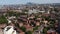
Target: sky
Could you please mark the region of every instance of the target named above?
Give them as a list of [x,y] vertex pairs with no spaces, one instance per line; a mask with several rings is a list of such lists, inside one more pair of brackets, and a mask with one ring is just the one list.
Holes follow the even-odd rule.
[[40,4],[44,3],[42,4],[47,3],[60,3],[60,0],[0,0],[0,5],[4,5],[15,4],[26,4],[27,2],[31,2]]

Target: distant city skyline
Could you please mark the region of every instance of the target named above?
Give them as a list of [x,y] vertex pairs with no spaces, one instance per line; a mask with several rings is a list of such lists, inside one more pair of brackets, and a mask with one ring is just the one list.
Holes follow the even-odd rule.
[[41,4],[52,3],[60,3],[60,0],[0,0],[0,5],[5,5],[16,4],[25,4],[29,2]]

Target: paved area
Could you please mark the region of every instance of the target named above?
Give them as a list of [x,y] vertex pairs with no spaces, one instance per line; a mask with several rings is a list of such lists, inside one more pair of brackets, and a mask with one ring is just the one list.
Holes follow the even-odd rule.
[[3,30],[1,28],[0,30],[0,34],[3,34]]

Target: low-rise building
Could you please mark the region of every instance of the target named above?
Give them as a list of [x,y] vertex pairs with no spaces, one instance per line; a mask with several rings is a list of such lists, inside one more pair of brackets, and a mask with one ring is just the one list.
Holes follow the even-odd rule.
[[17,34],[16,29],[15,31],[13,26],[8,26],[4,28],[4,34]]
[[33,31],[33,27],[28,24],[25,25],[26,31]]

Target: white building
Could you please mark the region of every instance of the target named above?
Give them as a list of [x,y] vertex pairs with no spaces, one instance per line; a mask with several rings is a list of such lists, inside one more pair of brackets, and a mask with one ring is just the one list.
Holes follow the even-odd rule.
[[44,10],[42,11],[35,9],[31,10],[29,10],[28,14],[37,13],[39,12],[44,13],[45,11]]
[[14,16],[10,16],[12,17],[8,17],[8,19],[13,19],[17,17]]
[[4,34],[17,34],[16,31],[17,30],[14,30],[13,26],[8,26],[4,28]]
[[31,10],[29,10],[28,14],[36,13],[39,12],[35,9]]
[[45,11],[44,11],[40,11],[38,12],[45,13]]

